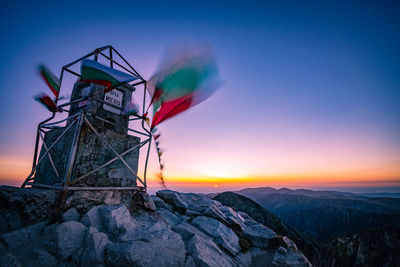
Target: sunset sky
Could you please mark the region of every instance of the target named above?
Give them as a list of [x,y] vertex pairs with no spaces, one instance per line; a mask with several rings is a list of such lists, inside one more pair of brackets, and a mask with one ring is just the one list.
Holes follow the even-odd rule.
[[[128,1],[64,1],[60,3],[42,1],[40,5],[29,1],[8,1],[0,10],[1,57],[0,66],[1,93],[0,118],[0,184],[20,185],[30,172],[37,124],[49,116],[48,112],[32,98],[36,93],[49,90],[36,72],[37,64],[44,63],[58,75],[62,66],[99,47],[112,44],[146,80],[154,73],[164,50],[171,45],[191,43],[206,43],[212,46],[217,59],[223,85],[212,98],[183,114],[160,125],[162,135],[161,146],[165,149],[166,181],[170,189],[198,192],[210,192],[262,186],[304,188],[375,187],[400,186],[400,4],[396,1],[331,1],[198,1]],[[157,171],[157,160],[153,149],[150,165],[150,173]],[[158,181],[152,177],[150,191],[159,189]],[[63,87],[60,95],[69,95],[71,90]]]

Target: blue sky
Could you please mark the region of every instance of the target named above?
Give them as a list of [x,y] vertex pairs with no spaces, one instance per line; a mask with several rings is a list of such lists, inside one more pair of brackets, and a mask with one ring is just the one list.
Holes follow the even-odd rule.
[[[0,120],[3,126],[0,135],[0,152],[3,163],[0,178],[6,180],[10,168],[29,169],[29,161],[32,156],[35,126],[49,114],[31,98],[38,92],[47,90],[46,86],[35,73],[36,66],[42,62],[58,74],[62,66],[100,46],[111,44],[127,58],[144,78],[149,78],[154,71],[165,48],[173,44],[204,42],[214,47],[224,85],[211,99],[162,126],[167,165],[166,173],[172,176],[218,176],[221,172],[252,176],[301,173],[355,172],[378,168],[396,168],[400,166],[400,30],[400,5],[395,1],[324,2],[318,1],[150,1],[120,1],[44,2],[16,1],[3,4],[0,13],[0,26],[2,59],[0,63],[0,78],[3,82],[1,91]],[[210,149],[222,160],[218,164],[220,169],[207,160]],[[16,158],[24,162],[21,166],[11,166]],[[200,169],[214,170],[208,174]]]

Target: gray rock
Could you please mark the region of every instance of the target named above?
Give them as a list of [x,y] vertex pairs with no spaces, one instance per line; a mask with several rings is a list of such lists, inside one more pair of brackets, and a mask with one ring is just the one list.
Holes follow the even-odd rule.
[[187,209],[185,213],[185,215],[189,217],[193,217],[202,216],[203,214],[199,212],[189,209]]
[[4,215],[0,214],[0,234],[5,233],[10,231],[8,224],[6,220],[3,216]]
[[240,266],[250,266],[252,261],[252,257],[250,252],[248,251],[247,251],[243,253],[239,253],[235,258],[236,262],[238,262]]
[[41,233],[41,231],[45,228],[47,221],[39,223],[29,226],[25,227],[15,231],[3,234],[0,236],[0,240],[2,240],[7,246],[7,247],[12,249],[18,247],[27,243],[31,240],[38,237]]
[[173,206],[167,203],[165,203],[165,209],[170,210],[168,211],[173,212],[174,208],[173,210]]
[[99,232],[95,227],[89,227],[84,243],[84,247],[80,261],[81,266],[94,266],[100,264],[104,264],[104,253],[106,245],[110,242],[106,234]]
[[178,225],[172,227],[172,230],[181,235],[182,239],[185,241],[189,240],[190,239],[195,235],[197,235],[203,238],[209,238],[208,236],[198,229],[192,225],[186,222],[183,222]]
[[56,256],[57,254],[57,232],[56,230],[58,225],[56,222],[55,224],[49,225],[43,229],[42,234],[44,238],[43,247],[43,249],[50,253],[51,255]]
[[163,229],[163,230],[146,235],[137,240],[119,243],[111,243],[106,246],[106,265],[113,266],[147,266],[151,267],[170,266],[183,266],[185,259],[185,249],[183,241],[179,235],[168,229]]
[[20,216],[17,211],[11,210],[12,211],[8,211],[3,214],[5,221],[7,224],[9,231],[14,231],[19,229],[23,227]]
[[184,267],[196,267],[196,265],[192,257],[191,256],[187,256],[185,260]]
[[169,211],[163,208],[158,208],[156,212],[158,214],[166,221],[168,225],[173,226],[174,226],[180,223],[182,220],[178,217]]
[[299,267],[311,267],[312,265],[308,260],[300,251],[296,251],[289,249],[287,250],[286,263],[288,266]]
[[10,253],[6,253],[6,254],[0,256],[0,267],[22,267],[21,263],[18,260],[14,255]]
[[214,219],[207,217],[203,216],[199,216],[192,220],[192,224],[194,225],[209,236],[213,238],[216,243],[228,251],[233,255],[237,254],[240,250],[239,239],[237,235],[229,228],[220,222]]
[[282,266],[286,266],[286,262],[287,250],[285,248],[281,247],[279,247],[275,252],[274,257],[272,261],[272,266],[276,266],[277,267]]
[[224,221],[226,221],[229,227],[236,230],[243,231],[245,227],[245,221],[243,217],[241,216],[235,211],[230,207],[225,206],[221,206],[219,209],[224,215]]
[[134,222],[129,211],[126,206],[121,204],[122,205],[108,206],[103,206],[98,209],[101,215],[105,229],[108,233],[115,237],[117,237],[122,234],[127,232],[127,230],[134,227]]
[[33,254],[34,259],[38,262],[40,266],[50,267],[52,266],[56,266],[57,262],[57,259],[49,253],[46,251],[42,249],[37,248],[35,249],[34,249],[32,254]]
[[158,208],[165,208],[165,202],[160,198],[156,196],[151,196],[152,199],[157,209]]
[[173,206],[173,208],[182,214],[184,214],[186,209],[188,205],[182,194],[174,191],[168,190],[161,190],[156,193],[157,197],[161,198],[162,199],[167,203]]
[[57,226],[56,230],[57,240],[57,253],[58,257],[64,260],[71,256],[75,254],[82,245],[86,234],[87,228],[82,223],[74,221],[69,221],[61,224]]
[[134,200],[135,204],[143,207],[146,209],[153,211],[157,210],[156,209],[156,206],[151,197],[145,192],[141,192],[140,190],[135,196]]
[[7,249],[5,245],[1,242],[0,243],[0,255],[2,255],[6,253],[7,251]]
[[135,211],[131,219],[132,224],[127,226],[127,231],[121,234],[118,238],[121,241],[127,241],[139,239],[143,236],[153,232],[161,231],[162,229],[166,229],[169,227],[165,221],[158,213],[144,211],[142,210],[140,211]]
[[86,226],[88,227],[91,226],[95,228],[100,231],[104,231],[104,227],[103,220],[99,211],[100,208],[104,206],[105,205],[99,205],[101,206],[96,206],[87,211],[87,213],[82,217],[81,222],[82,223]]
[[79,221],[80,217],[80,215],[78,211],[74,208],[71,208],[62,214],[62,219],[64,222],[71,221]]
[[236,266],[236,265],[229,256],[222,252],[220,248],[210,239],[205,239],[195,234],[188,242],[188,251],[197,266],[218,267],[222,266],[226,267],[231,266]]
[[252,248],[249,250],[251,257],[251,266],[271,266],[274,255],[273,252],[259,249],[260,248]]
[[269,248],[271,239],[276,238],[277,234],[269,228],[249,218],[246,222],[246,226],[243,232],[243,236],[248,240],[249,240],[251,245],[255,247],[262,248]]

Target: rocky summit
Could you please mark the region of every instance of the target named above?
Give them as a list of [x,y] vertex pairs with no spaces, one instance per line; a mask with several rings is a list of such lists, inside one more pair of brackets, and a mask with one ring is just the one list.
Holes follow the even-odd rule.
[[270,228],[258,222],[245,213],[223,205],[218,201],[199,194],[189,194],[166,190],[159,191],[155,196],[150,196],[143,192],[109,192],[111,191],[69,193],[62,208],[58,207],[57,202],[59,198],[57,190],[22,189],[13,187],[0,186],[0,266],[179,266],[312,266],[307,259],[292,240],[275,232]]

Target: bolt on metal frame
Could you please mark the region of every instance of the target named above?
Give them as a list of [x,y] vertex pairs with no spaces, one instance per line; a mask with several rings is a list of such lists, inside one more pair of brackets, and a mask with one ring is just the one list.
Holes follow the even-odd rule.
[[[53,112],[51,116],[38,124],[33,160],[32,169],[30,173],[21,186],[22,188],[28,185],[34,187],[61,190],[65,193],[68,191],[83,190],[134,190],[147,191],[147,169],[152,138],[152,132],[145,127],[145,121],[143,116],[133,115],[129,121],[137,120],[141,120],[141,129],[132,129],[128,127],[122,127],[112,122],[84,111],[79,112],[64,119],[55,122],[51,122],[55,117],[57,112]],[[100,139],[104,146],[108,147],[113,153],[115,157],[96,168],[78,177],[71,181],[72,169],[76,154],[80,130],[83,124],[87,125],[90,130]],[[35,183],[35,173],[39,164],[48,156],[54,173],[59,178],[61,174],[57,170],[50,152],[53,148],[62,138],[67,132],[72,131],[72,127],[74,131],[72,146],[62,184],[56,184],[52,185]],[[105,187],[75,186],[73,185],[101,169],[106,167],[119,159],[142,186],[118,187]],[[62,67],[60,78],[60,87],[61,87],[65,71],[80,78],[79,74],[70,69],[73,66],[83,60],[93,56],[95,61],[98,61],[99,55],[109,61],[110,68],[114,68],[115,65],[138,78],[131,86],[143,86],[143,93],[142,114],[145,114],[147,82],[142,77],[128,62],[121,54],[110,45],[95,49],[86,55]],[[100,135],[87,118],[91,117],[117,127],[119,127],[131,133],[144,136],[145,140],[121,153],[119,153]],[[122,157],[135,149],[144,147],[147,143],[147,146],[143,177],[143,180],[139,177],[128,163]],[[115,106],[96,97],[96,95],[92,95],[57,105],[58,99],[56,100],[57,110],[66,111],[65,108],[74,104],[89,100],[95,100],[112,107],[123,111],[123,109]],[[71,122],[57,138],[52,144],[46,144],[43,135],[47,130],[49,131],[66,121]],[[39,159],[38,155],[40,140],[45,151]],[[115,55],[123,62],[116,61]],[[108,51],[109,55],[104,54]],[[130,87],[129,90],[133,91]]]

